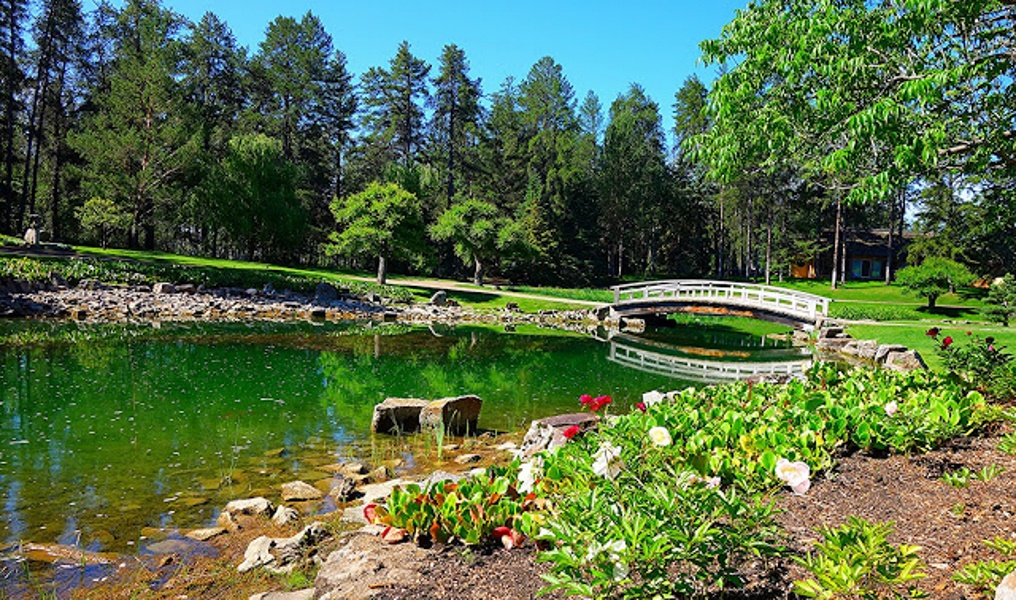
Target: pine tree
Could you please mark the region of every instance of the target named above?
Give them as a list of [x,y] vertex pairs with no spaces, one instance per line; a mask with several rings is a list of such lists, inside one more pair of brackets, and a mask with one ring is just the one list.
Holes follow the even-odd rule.
[[446,202],[450,203],[455,196],[457,180],[464,180],[467,168],[465,155],[475,146],[480,120],[482,116],[479,101],[481,95],[480,80],[469,78],[469,65],[463,50],[454,45],[445,45],[440,61],[439,74],[434,80],[434,138],[445,157],[445,186]]
[[21,217],[15,214],[15,207],[19,197],[14,187],[15,177],[14,167],[20,156],[20,140],[18,135],[20,114],[23,110],[21,94],[25,79],[24,64],[24,46],[23,31],[27,17],[28,4],[26,0],[0,0],[0,149],[2,153],[0,170],[0,229],[9,233],[19,231],[22,225]]
[[411,53],[409,43],[404,40],[399,46],[397,53],[390,61],[388,70],[378,67],[371,67],[362,78],[363,99],[366,109],[364,124],[372,143],[383,148],[385,153],[408,169],[416,162],[425,137],[424,124],[424,104],[429,95],[428,78],[430,67],[425,61],[416,57]]
[[112,24],[113,56],[109,81],[99,82],[94,102],[96,109],[80,131],[68,139],[72,146],[86,161],[83,174],[90,195],[110,199],[132,216],[128,242],[131,247],[138,247],[143,238],[144,248],[155,248],[156,224],[173,222],[168,218],[157,218],[157,208],[170,212],[177,193],[173,186],[189,165],[198,145],[187,116],[188,109],[180,83],[183,48],[179,36],[185,25],[183,18],[160,5],[157,0],[128,0]]

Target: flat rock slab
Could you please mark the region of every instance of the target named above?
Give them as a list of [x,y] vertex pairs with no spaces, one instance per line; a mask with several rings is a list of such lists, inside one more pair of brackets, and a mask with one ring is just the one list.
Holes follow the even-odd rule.
[[298,480],[281,485],[281,494],[284,501],[292,501],[315,500],[320,499],[324,497],[324,493],[313,486],[302,481]]
[[385,594],[390,585],[420,585],[428,576],[423,574],[432,557],[431,552],[408,543],[390,545],[381,543],[378,537],[369,533],[355,532],[348,538],[344,545],[330,554],[319,570],[315,583],[319,600],[344,600],[367,599]]
[[196,529],[190,531],[185,534],[185,537],[197,541],[205,541],[222,534],[226,532],[226,529],[222,527],[213,527],[211,528]]
[[249,600],[314,600],[316,588],[307,588],[307,589],[285,592],[275,591],[256,594],[250,596]]
[[233,516],[240,514],[256,516],[272,514],[274,508],[271,502],[265,498],[261,497],[247,499],[235,500],[228,503],[223,511]]

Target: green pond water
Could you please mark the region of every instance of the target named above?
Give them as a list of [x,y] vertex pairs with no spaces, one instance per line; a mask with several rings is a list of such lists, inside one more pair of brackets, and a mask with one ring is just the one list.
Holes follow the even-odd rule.
[[[0,332],[0,541],[57,542],[102,551],[143,552],[152,541],[143,528],[189,528],[212,523],[226,500],[257,495],[278,498],[280,484],[299,478],[314,484],[330,477],[318,467],[345,460],[394,465],[401,471],[432,465],[438,443],[423,436],[374,436],[368,431],[374,404],[389,396],[431,398],[472,393],[484,398],[480,429],[517,432],[535,418],[578,410],[577,398],[583,393],[613,395],[613,412],[630,410],[646,390],[683,388],[686,383],[661,375],[634,370],[608,361],[606,344],[585,336],[533,329],[510,333],[467,327],[437,329],[334,324],[172,325],[153,327],[78,327],[19,323],[5,325]],[[702,328],[658,333],[653,340],[708,348],[721,355],[729,348],[736,359],[773,355],[772,342],[730,331]],[[784,356],[796,356],[795,350],[774,350]]]

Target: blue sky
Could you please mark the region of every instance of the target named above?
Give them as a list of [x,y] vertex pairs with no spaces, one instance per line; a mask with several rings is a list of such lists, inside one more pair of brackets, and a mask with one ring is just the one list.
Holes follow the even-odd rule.
[[335,47],[346,53],[351,70],[358,75],[371,66],[386,66],[402,40],[408,40],[415,55],[435,64],[444,45],[453,42],[465,50],[474,77],[482,77],[484,92],[494,92],[508,75],[522,80],[538,58],[549,55],[561,64],[579,102],[590,88],[597,93],[606,110],[611,102],[633,82],[640,83],[660,106],[668,130],[674,94],[686,77],[696,71],[703,80],[712,80],[712,74],[697,64],[699,41],[718,36],[721,27],[733,18],[735,9],[745,6],[747,0],[708,0],[697,2],[682,0],[633,0],[625,3],[600,0],[563,2],[548,0],[487,1],[439,0],[425,2],[360,0],[266,2],[254,0],[222,0],[212,3],[205,0],[163,0],[164,5],[196,21],[207,10],[212,10],[230,26],[240,44],[255,50],[269,22],[281,14],[298,18],[310,10],[320,18],[333,38]]

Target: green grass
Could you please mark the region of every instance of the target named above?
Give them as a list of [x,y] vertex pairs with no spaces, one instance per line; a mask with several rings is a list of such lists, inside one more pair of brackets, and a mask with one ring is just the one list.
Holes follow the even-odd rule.
[[3,234],[0,234],[0,246],[19,246],[23,244],[23,240],[20,238]]
[[[882,282],[874,281],[849,281],[832,291],[828,280],[802,279],[794,279],[772,285],[797,290],[830,298],[842,302],[861,302],[867,304],[883,304],[912,305],[916,307],[925,307],[928,301],[907,292],[903,287],[894,284],[887,286]],[[977,288],[961,288],[954,294],[946,294],[938,298],[937,304],[944,307],[959,307],[978,308],[984,305],[982,299],[986,292]]]
[[[503,310],[508,302],[514,302],[518,305],[520,310],[526,312],[536,312],[542,310],[581,310],[590,308],[582,305],[563,303],[557,300],[543,300],[527,298],[520,298],[501,295],[493,291],[479,291],[483,288],[471,288],[467,290],[445,290],[448,298],[457,301],[460,305],[476,309],[487,310]],[[411,286],[407,288],[412,292],[414,302],[421,303],[428,302],[436,290],[429,288]]]
[[613,291],[608,289],[586,288],[569,288],[539,287],[516,285],[505,288],[510,291],[522,293],[593,302],[612,303],[614,299]]
[[[931,368],[941,368],[942,364],[935,350],[939,344],[925,334],[930,325],[920,324],[884,325],[879,324],[857,324],[848,326],[847,332],[856,339],[873,339],[886,344],[900,344],[917,350]],[[1016,328],[993,327],[981,324],[967,326],[963,325],[937,325],[941,328],[940,340],[945,336],[951,336],[955,343],[967,343],[967,331],[982,338],[994,337],[996,346],[1002,346],[1011,351],[1016,350]]]
[[721,329],[733,332],[747,334],[760,337],[772,334],[787,334],[792,332],[792,328],[786,325],[743,317],[726,317],[706,315],[682,314],[672,314],[668,318],[676,323],[680,327],[699,327],[713,329]]

